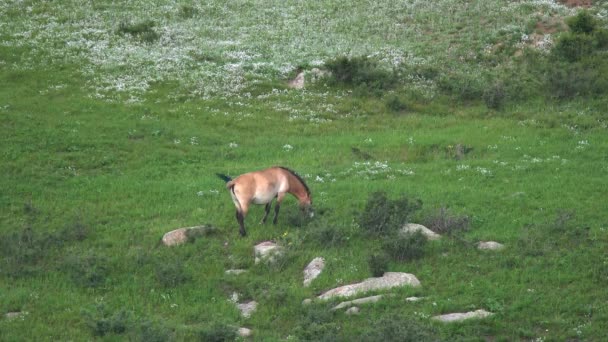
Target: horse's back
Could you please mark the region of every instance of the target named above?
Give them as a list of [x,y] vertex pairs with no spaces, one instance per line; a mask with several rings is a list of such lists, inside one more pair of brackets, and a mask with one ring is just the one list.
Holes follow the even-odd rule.
[[278,193],[285,192],[289,189],[288,179],[281,168],[273,167],[264,170],[256,171],[243,174],[234,179],[234,191],[237,196],[241,197],[245,200],[258,204],[265,204],[270,202],[276,197]]

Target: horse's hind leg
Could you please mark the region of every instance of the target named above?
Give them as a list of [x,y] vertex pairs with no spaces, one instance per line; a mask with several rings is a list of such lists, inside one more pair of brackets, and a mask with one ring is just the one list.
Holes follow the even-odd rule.
[[265,214],[262,220],[261,219],[261,224],[267,223],[266,222],[267,218],[269,214],[271,206],[271,202],[270,202],[265,205]]
[[240,229],[239,231],[241,236],[246,236],[246,231],[244,225],[244,217],[243,213],[238,210],[236,212],[236,217],[240,227]]

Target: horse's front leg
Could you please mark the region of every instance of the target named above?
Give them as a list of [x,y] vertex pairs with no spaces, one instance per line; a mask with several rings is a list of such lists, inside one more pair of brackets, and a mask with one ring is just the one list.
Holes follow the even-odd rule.
[[261,224],[267,223],[266,222],[267,218],[269,214],[271,207],[271,203],[273,202],[270,202],[265,205],[265,214],[260,223]]
[[275,205],[275,215],[273,219],[273,224],[276,225],[278,220],[278,216],[281,204],[282,201],[285,194],[286,193],[279,193],[277,196],[277,201]]

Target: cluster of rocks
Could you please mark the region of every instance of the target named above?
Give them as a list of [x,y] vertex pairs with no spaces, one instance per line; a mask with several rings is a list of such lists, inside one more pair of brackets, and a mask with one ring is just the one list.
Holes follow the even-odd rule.
[[[345,285],[328,290],[316,297],[316,300],[325,301],[335,298],[343,298],[354,297],[372,291],[386,290],[405,286],[420,287],[421,283],[413,274],[398,272],[387,272],[381,277],[372,277],[357,283]],[[177,229],[164,235],[161,242],[167,246],[176,246],[192,240],[200,236],[204,236],[214,231],[214,227],[204,225]],[[254,246],[255,265],[262,262],[274,262],[284,251],[283,247],[271,241],[265,241]],[[359,305],[374,303],[393,295],[389,294],[382,294],[367,297],[359,298],[342,302],[332,308],[332,311],[344,309],[347,315],[360,314]],[[479,319],[491,316],[493,313],[481,309],[475,311],[460,313],[451,313],[432,317],[433,320],[449,323],[471,319]],[[308,287],[322,272],[325,266],[325,259],[321,257],[316,257],[303,269],[303,286]],[[410,223],[401,228],[401,234],[410,234],[419,231],[430,240],[439,240],[441,236],[422,225]],[[230,300],[234,302],[243,317],[249,318],[256,309],[259,303],[252,300],[239,303],[239,295],[234,292]],[[500,250],[504,248],[502,244],[492,241],[480,241],[476,247],[481,250]],[[248,337],[252,335],[252,330],[243,327],[238,329],[239,336]],[[231,269],[224,272],[228,275],[238,275],[248,271],[243,269]],[[419,297],[408,297],[405,301],[414,302],[423,299]],[[302,304],[311,304],[313,299],[305,299]],[[303,73],[298,75],[303,81]]]

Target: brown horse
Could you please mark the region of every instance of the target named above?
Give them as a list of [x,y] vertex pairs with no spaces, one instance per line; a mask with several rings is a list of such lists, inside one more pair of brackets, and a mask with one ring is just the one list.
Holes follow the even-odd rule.
[[221,178],[227,182],[226,186],[230,191],[231,196],[236,208],[236,217],[240,227],[240,233],[242,237],[246,235],[244,224],[244,220],[249,209],[250,204],[265,204],[265,215],[260,223],[265,223],[271,207],[272,200],[276,197],[275,213],[273,224],[277,224],[277,219],[281,203],[286,193],[290,193],[297,198],[303,211],[307,212],[312,216],[311,206],[312,202],[310,190],[301,177],[291,170],[284,167],[277,166],[263,170],[243,174],[234,179],[222,174],[216,174]]

